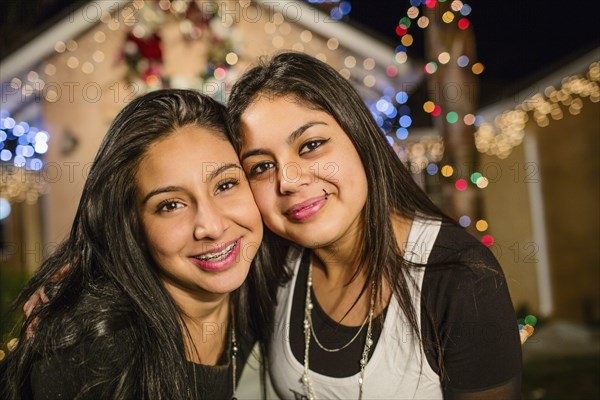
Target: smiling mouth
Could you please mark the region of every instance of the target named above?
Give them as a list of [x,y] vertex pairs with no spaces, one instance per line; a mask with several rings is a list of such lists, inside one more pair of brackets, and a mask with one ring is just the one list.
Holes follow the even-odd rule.
[[224,259],[228,257],[234,249],[238,243],[239,239],[238,239],[219,252],[210,253],[206,253],[198,256],[194,256],[193,258],[203,261],[219,261]]
[[287,216],[287,217],[294,221],[301,222],[307,221],[311,219],[324,207],[330,193],[326,193],[326,195],[316,197],[295,205],[291,207],[283,213]]

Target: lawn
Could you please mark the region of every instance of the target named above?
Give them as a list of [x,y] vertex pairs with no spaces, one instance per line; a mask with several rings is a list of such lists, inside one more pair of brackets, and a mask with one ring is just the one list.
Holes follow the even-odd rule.
[[589,356],[579,357],[544,358],[529,361],[524,365],[523,382],[523,399],[528,400],[546,399],[551,400],[595,400],[600,399],[600,357],[597,353]]

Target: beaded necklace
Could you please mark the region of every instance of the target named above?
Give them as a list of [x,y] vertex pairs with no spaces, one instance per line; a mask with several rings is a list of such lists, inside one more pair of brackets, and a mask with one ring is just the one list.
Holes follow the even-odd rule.
[[328,349],[321,345],[315,335],[311,317],[313,306],[311,299],[310,293],[312,286],[312,262],[308,270],[308,276],[305,303],[305,318],[303,323],[305,340],[304,361],[304,371],[301,380],[304,386],[306,394],[309,400],[314,400],[315,397],[309,375],[309,352],[311,336],[314,336],[316,342],[323,350],[331,352],[339,351],[351,344],[358,336],[368,319],[366,340],[360,360],[360,370],[358,382],[359,386],[359,394],[358,399],[362,400],[363,393],[364,371],[367,363],[370,350],[373,344],[372,335],[372,323],[374,311],[374,286],[371,294],[370,309],[367,317],[361,326],[358,333],[347,343],[340,348],[332,349]]

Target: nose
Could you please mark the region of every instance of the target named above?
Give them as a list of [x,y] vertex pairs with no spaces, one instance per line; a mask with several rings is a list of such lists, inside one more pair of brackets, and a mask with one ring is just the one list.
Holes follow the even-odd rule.
[[227,220],[222,211],[211,202],[208,201],[198,205],[196,219],[194,227],[194,240],[217,240],[222,237],[227,228]]
[[286,163],[280,170],[278,175],[279,185],[279,190],[282,195],[294,193],[301,189],[304,186],[308,184],[309,176],[307,173],[303,173],[303,169],[301,165],[297,163]]

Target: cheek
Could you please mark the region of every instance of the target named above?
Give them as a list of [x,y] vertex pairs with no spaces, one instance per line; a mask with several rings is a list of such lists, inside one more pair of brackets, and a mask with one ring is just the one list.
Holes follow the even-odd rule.
[[145,237],[146,235],[148,249],[154,258],[158,258],[167,257],[177,252],[185,241],[185,227],[181,224],[172,223],[169,221],[151,221],[144,222]]
[[256,203],[249,186],[244,193],[241,192],[233,198],[229,199],[220,206],[220,209],[223,217],[228,219],[249,231],[258,233],[262,238],[262,222],[259,210]]
[[275,196],[272,195],[273,189],[271,185],[266,184],[263,182],[256,183],[252,183],[250,186],[252,191],[253,197],[259,210],[264,219],[269,213],[269,211],[273,211],[274,207],[275,200]]

